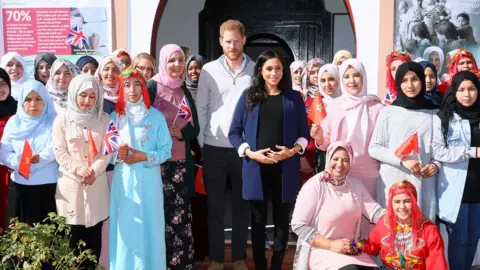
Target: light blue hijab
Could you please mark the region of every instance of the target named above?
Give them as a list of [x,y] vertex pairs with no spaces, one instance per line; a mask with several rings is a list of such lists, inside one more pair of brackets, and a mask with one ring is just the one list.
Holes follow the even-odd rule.
[[[22,140],[29,139],[33,152],[38,152],[46,146],[47,140],[49,140],[49,136],[34,136],[39,133],[51,133],[56,115],[52,101],[45,86],[41,83],[35,80],[28,80],[22,84],[19,96],[17,108],[17,113],[13,116],[9,120],[5,128],[4,136],[5,136],[13,140]],[[42,112],[39,116],[32,116],[28,115],[24,108],[24,101],[31,91],[37,92],[41,97],[44,104],[44,108]]]

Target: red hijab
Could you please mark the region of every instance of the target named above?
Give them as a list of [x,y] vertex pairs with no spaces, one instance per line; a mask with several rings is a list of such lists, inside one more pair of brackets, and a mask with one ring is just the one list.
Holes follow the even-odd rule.
[[467,58],[471,59],[473,64],[473,67],[471,71],[473,73],[478,77],[476,78],[480,78],[480,72],[477,65],[476,61],[472,53],[469,51],[465,49],[460,48],[456,52],[452,58],[452,62],[450,66],[448,71],[450,79],[444,82],[444,83],[437,87],[437,88],[444,97],[447,90],[451,83],[452,78],[459,72],[458,67],[460,60]]
[[386,61],[387,70],[386,71],[386,86],[388,90],[392,94],[395,96],[397,95],[397,90],[394,78],[392,77],[390,69],[393,61],[400,60],[404,62],[407,62],[412,61],[410,56],[408,53],[396,50],[394,50],[387,56]]

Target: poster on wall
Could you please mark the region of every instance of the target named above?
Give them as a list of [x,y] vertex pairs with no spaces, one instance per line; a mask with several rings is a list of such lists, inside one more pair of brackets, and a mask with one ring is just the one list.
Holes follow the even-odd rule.
[[[456,49],[461,48],[465,48],[471,51],[477,59],[480,59],[480,1],[464,0],[395,0],[395,20],[394,43],[394,49],[405,51],[410,53],[413,59],[420,57],[424,58],[432,62],[436,59],[440,58],[437,53],[431,53],[425,56],[425,50],[431,46],[436,46],[440,48],[444,56]],[[448,61],[444,61],[441,74],[447,71]]]
[[27,64],[26,70],[29,77],[33,77],[33,64],[35,56],[41,52],[49,52],[54,54],[59,58],[64,58],[74,62],[83,55],[90,55],[98,58],[111,52],[112,42],[112,23],[111,0],[84,0],[80,1],[64,0],[1,0],[1,18],[2,24],[1,31],[2,41],[0,46],[2,54],[10,52],[17,52],[25,57]]

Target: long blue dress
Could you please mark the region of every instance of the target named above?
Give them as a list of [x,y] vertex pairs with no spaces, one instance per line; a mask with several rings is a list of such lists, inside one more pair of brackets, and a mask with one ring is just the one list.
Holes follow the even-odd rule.
[[[172,140],[164,117],[157,109],[150,108],[145,118],[135,125],[129,120],[129,130],[131,147],[147,153],[148,157],[147,161],[134,164],[118,163],[115,167],[111,190],[110,211],[109,270],[166,269],[165,231],[161,169],[159,165],[171,157]],[[120,131],[120,138],[122,141],[122,132],[118,124],[116,111],[111,116]]]

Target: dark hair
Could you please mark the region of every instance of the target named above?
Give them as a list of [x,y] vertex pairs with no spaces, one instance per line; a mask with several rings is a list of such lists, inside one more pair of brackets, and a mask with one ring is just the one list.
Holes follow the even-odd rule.
[[265,89],[265,80],[260,72],[264,65],[268,60],[276,58],[279,59],[282,64],[283,68],[283,75],[278,84],[278,89],[282,92],[289,89],[288,78],[290,76],[289,69],[285,67],[282,56],[274,50],[268,49],[260,54],[257,59],[255,67],[254,76],[252,79],[252,85],[248,88],[247,93],[246,101],[247,107],[248,112],[251,112],[256,105],[265,102],[268,95]]
[[464,18],[467,22],[469,25],[470,21],[470,18],[468,14],[464,12],[461,13],[460,12],[457,16],[457,20],[459,16],[460,17]]
[[452,40],[456,40],[458,35],[457,32],[456,27],[452,22],[448,21],[442,21],[438,23],[435,29],[439,34],[447,36],[446,37],[446,38]]
[[413,39],[410,39],[405,41],[405,48],[408,53],[412,55],[416,53],[418,49],[418,45],[417,41]]
[[415,35],[423,39],[430,39],[430,35],[428,30],[424,22],[420,22],[422,23],[415,24],[412,30]]

